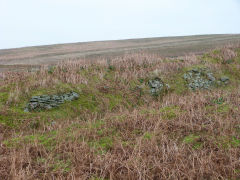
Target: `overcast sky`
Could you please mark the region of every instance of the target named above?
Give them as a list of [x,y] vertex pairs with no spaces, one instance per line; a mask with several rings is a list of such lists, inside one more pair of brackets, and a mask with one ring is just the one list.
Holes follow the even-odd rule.
[[183,35],[206,34],[240,33],[240,0],[0,0],[0,49],[39,45],[63,43],[104,40],[169,36]]

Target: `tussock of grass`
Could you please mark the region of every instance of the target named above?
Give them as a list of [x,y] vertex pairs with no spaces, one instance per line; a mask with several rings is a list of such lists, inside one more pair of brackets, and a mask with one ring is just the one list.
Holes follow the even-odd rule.
[[[39,71],[34,73],[26,72],[17,73],[13,72],[1,74],[0,86],[0,179],[44,179],[67,179],[71,178],[82,179],[238,179],[240,166],[239,160],[240,136],[239,110],[240,94],[239,88],[240,72],[239,60],[240,50],[236,47],[226,47],[201,56],[190,56],[180,60],[162,59],[156,56],[128,55],[122,58],[116,58],[111,61],[99,60],[93,64],[79,61],[60,64],[52,69],[44,67]],[[208,67],[218,78],[224,75],[230,77],[230,85],[215,87],[210,90],[193,91],[189,90],[183,78],[183,73],[194,67]],[[79,99],[71,102],[64,103],[60,107],[45,111],[24,113],[24,107],[30,98],[35,95],[63,93],[67,91],[74,91],[80,94]],[[148,80],[157,76],[170,85],[170,90],[161,97],[152,97],[149,92]],[[234,61],[226,61],[230,58]]]

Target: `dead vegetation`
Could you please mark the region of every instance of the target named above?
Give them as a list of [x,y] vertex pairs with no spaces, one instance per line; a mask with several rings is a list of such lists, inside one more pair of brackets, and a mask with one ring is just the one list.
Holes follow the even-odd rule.
[[[226,47],[201,56],[193,56],[182,59],[162,59],[155,55],[144,54],[128,55],[108,61],[101,59],[93,64],[89,62],[73,61],[49,68],[44,66],[39,72],[17,72],[1,73],[0,79],[0,179],[90,179],[94,180],[105,179],[203,179],[240,179],[240,173],[240,88],[240,47]],[[182,76],[186,69],[197,66],[205,66],[211,69],[216,75],[226,75],[230,77],[231,83],[227,86],[214,88],[210,90],[190,91],[185,85]],[[79,93],[80,97],[78,101],[66,104],[56,109],[42,112],[24,113],[23,108],[30,96],[47,93],[52,94],[68,90],[73,90]],[[159,76],[172,86],[168,93],[160,97],[150,97],[146,81],[153,76]],[[227,60],[232,59],[231,63],[221,63],[222,59]]]

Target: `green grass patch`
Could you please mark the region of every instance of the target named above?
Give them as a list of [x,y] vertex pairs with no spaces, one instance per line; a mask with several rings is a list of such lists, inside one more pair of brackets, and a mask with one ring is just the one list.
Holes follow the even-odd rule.
[[8,99],[8,92],[2,92],[0,91],[0,109],[3,109],[1,107],[3,107],[6,103]]
[[71,164],[72,164],[70,160],[57,160],[59,159],[55,160],[56,161],[52,164],[51,164],[50,168],[51,167],[53,172],[55,172],[68,173],[71,169]]
[[166,82],[166,83],[170,85],[170,91],[174,92],[179,95],[185,94],[188,90],[186,81],[183,78],[184,72],[179,72],[181,73],[174,74],[169,77]]
[[212,103],[220,105],[222,105],[225,101],[223,97],[219,97],[221,98],[214,99],[213,98]]
[[145,132],[143,136],[144,139],[150,140],[153,136],[153,134],[149,132]]
[[163,118],[169,120],[173,119],[177,117],[180,112],[181,114],[181,111],[179,107],[177,106],[167,106],[162,108],[161,107],[160,112],[163,113]]
[[218,106],[216,111],[219,113],[225,114],[229,112],[231,108],[230,105],[229,105],[225,103],[224,103],[222,104],[221,104]]
[[[11,104],[11,105],[8,110],[7,113],[0,113],[0,122],[3,123],[8,126],[13,127],[21,124],[21,122],[24,122],[29,119],[34,119],[38,118],[40,120],[38,121],[46,122],[50,119],[53,121],[55,121],[63,119],[74,118],[78,117],[78,116],[82,117],[84,116],[80,116],[83,112],[88,111],[91,113],[98,112],[100,111],[98,105],[99,107],[99,104],[97,100],[95,95],[90,92],[88,93],[81,93],[79,99],[70,102],[66,102],[58,107],[54,108],[50,110],[46,110],[38,112],[32,112],[26,113],[25,114],[24,109],[30,98],[23,98],[22,101],[16,104]],[[49,94],[49,91],[46,90],[44,94],[43,91],[32,93],[35,95]]]
[[184,143],[192,146],[193,149],[197,149],[201,148],[203,143],[199,141],[201,137],[201,136],[193,134],[191,134],[189,135],[184,137],[183,142]]
[[159,115],[160,113],[161,112],[157,109],[152,109],[148,108],[148,109],[145,108],[140,110],[140,114],[144,114],[142,115],[146,114],[155,115]]
[[103,154],[110,150],[112,148],[113,144],[113,138],[108,136],[105,136],[93,141],[89,141],[88,143],[90,147],[96,150],[96,153]]
[[227,104],[229,103],[224,102],[223,103],[221,99],[217,99],[219,100],[215,100],[215,105],[208,105],[205,107],[208,115],[218,114],[219,115],[225,115],[229,113],[232,108],[231,105]]
[[211,55],[211,53],[207,53],[202,56],[202,63],[205,64],[207,62],[211,63],[216,64],[221,62],[221,59],[216,57],[218,56],[216,55],[219,55],[220,57],[221,50],[213,50],[212,53],[214,56]]
[[53,150],[55,148],[56,144],[57,131],[52,131],[44,134],[40,134],[30,135],[14,138],[6,140],[2,143],[4,144],[8,147],[17,148],[19,148],[27,144],[32,144],[36,142],[37,144],[42,145],[48,150]]
[[118,94],[107,94],[103,96],[108,99],[108,108],[111,112],[112,111],[116,109],[122,105],[124,101],[124,97],[123,99],[122,95]]
[[220,147],[225,149],[234,148],[239,148],[240,146],[240,139],[233,136],[219,136],[221,137],[217,137],[216,142],[216,144]]
[[170,120],[176,118],[179,114],[183,112],[178,106],[171,105],[173,106],[166,106],[159,109],[151,109],[149,108],[145,109],[145,108],[140,110],[140,114],[141,114],[145,115],[143,114],[156,115],[162,115],[163,119]]
[[106,71],[106,72],[104,76],[104,79],[111,82],[112,81],[114,81],[115,72],[111,70],[110,70]]
[[88,122],[86,126],[85,127],[85,128],[89,128],[90,130],[93,129],[93,130],[96,129],[102,129],[105,124],[106,123],[102,120],[97,120],[93,122]]
[[70,159],[62,160],[57,157],[53,158],[55,159],[50,159],[44,158],[40,157],[42,158],[37,158],[36,160],[37,164],[41,166],[43,165],[47,166],[46,165],[51,169],[49,170],[55,173],[66,173],[70,172],[72,164],[71,160]]

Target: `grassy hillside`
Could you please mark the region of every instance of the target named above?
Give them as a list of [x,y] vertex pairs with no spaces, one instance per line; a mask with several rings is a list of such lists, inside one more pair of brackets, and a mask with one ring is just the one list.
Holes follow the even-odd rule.
[[[240,173],[240,68],[240,47],[230,46],[209,52],[200,56],[188,56],[182,59],[163,59],[156,55],[137,54],[127,55],[122,58],[113,58],[109,60],[99,60],[93,63],[89,62],[72,61],[48,68],[43,68],[36,72],[8,72],[0,74],[0,179],[60,179],[90,179],[94,180],[121,179],[240,179]],[[32,96],[64,93],[73,91],[79,94],[79,99],[65,103],[54,109],[28,112],[24,112],[24,108]],[[202,83],[211,82],[209,89],[191,89],[185,77],[196,72],[201,77],[197,84],[200,88]],[[160,80],[164,83],[164,88],[151,94],[151,83]],[[205,69],[214,76],[214,80],[208,80],[206,74],[202,73]],[[226,84],[223,79],[229,78]]]

